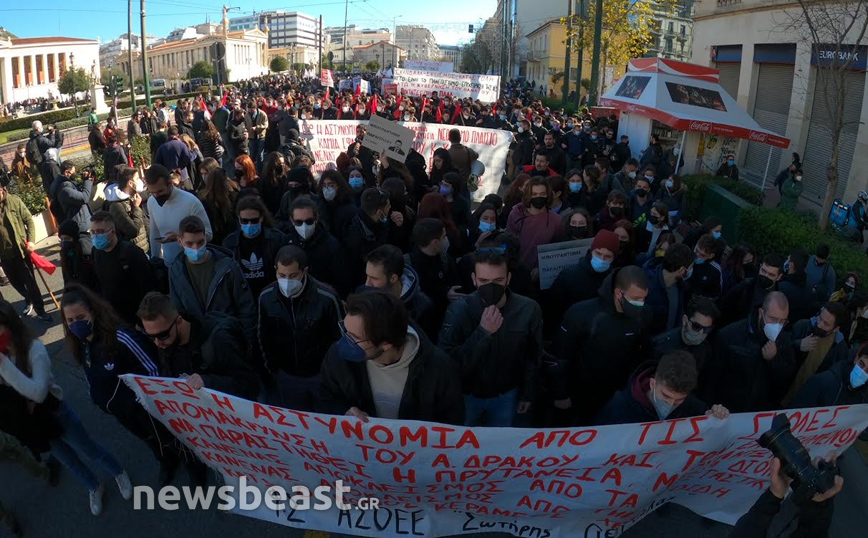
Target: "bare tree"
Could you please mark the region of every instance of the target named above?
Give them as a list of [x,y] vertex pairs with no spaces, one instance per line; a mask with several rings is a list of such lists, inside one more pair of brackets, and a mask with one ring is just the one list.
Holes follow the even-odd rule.
[[[839,179],[839,164],[843,133],[847,126],[859,122],[859,118],[845,118],[845,105],[847,97],[847,73],[858,59],[859,48],[868,28],[868,0],[798,0],[798,11],[789,12],[786,30],[801,32],[811,45],[812,64],[817,67],[815,91],[823,90],[828,98],[822,102],[822,110],[812,109],[811,127],[819,127],[827,130],[831,141],[832,152],[830,161],[826,166],[827,188],[818,222],[819,229],[827,228],[829,213],[837,190]],[[824,121],[816,121],[824,114]]]

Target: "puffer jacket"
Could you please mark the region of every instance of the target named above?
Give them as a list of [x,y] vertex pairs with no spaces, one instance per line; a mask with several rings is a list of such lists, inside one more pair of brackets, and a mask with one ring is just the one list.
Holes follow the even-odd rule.
[[128,194],[119,189],[117,184],[110,184],[105,189],[106,203],[110,214],[114,219],[119,238],[129,241],[147,254],[150,246],[148,236],[149,220],[141,206],[136,207]]
[[310,377],[318,374],[323,360],[330,346],[341,337],[339,323],[343,318],[343,308],[339,297],[309,274],[306,279],[300,296],[287,298],[282,295],[276,282],[266,287],[259,296],[258,338],[265,366],[272,373],[282,370],[293,376]]
[[242,322],[249,345],[254,343],[256,338],[256,307],[249,287],[237,262],[233,259],[231,251],[208,243],[207,248],[215,261],[214,276],[210,285],[207,302],[203,305],[200,301],[188,274],[186,264],[186,256],[182,255],[177,256],[169,269],[170,296],[177,309],[189,318],[205,323],[206,315],[216,312],[235,317]]
[[92,214],[89,204],[93,187],[93,181],[89,179],[84,181],[81,188],[71,179],[62,175],[57,177],[50,188],[49,197],[52,201],[57,201],[62,209],[65,218],[74,220],[83,234],[90,228],[90,218]]

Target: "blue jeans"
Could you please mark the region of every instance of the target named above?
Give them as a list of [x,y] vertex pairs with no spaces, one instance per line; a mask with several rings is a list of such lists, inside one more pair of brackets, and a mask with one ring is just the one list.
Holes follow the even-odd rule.
[[52,454],[67,468],[91,491],[96,490],[99,486],[99,480],[80,458],[79,454],[85,455],[105,472],[114,477],[122,473],[124,469],[121,465],[107,449],[92,439],[84,427],[79,417],[75,412],[66,402],[62,402],[60,408],[53,414],[63,428],[64,432],[62,436],[50,442]]
[[258,174],[261,170],[263,155],[264,143],[264,139],[260,139],[250,138],[248,141],[250,156],[254,163]]
[[513,389],[499,396],[491,398],[480,398],[470,395],[465,395],[465,426],[511,427],[515,417],[518,398],[517,389]]

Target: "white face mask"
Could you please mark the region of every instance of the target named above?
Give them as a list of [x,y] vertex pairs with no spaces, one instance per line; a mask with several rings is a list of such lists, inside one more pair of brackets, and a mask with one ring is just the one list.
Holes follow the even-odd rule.
[[764,333],[770,341],[775,341],[777,337],[783,329],[783,324],[779,323],[765,323],[763,329]]
[[299,235],[301,237],[306,240],[310,238],[313,234],[315,230],[315,224],[311,225],[306,223],[299,226],[293,226]]
[[405,114],[404,117],[404,121],[408,121],[410,120],[410,116],[409,114]]
[[284,278],[278,278],[278,284],[281,294],[287,298],[292,297],[298,294],[301,290],[303,286],[303,282],[301,280],[297,280]]
[[27,153],[23,151],[18,153],[19,157],[24,158],[26,154]]
[[635,179],[636,175],[636,174],[635,170],[634,172],[630,172],[628,173],[628,177],[631,179]]
[[346,106],[342,108],[343,112],[349,112],[350,108]]

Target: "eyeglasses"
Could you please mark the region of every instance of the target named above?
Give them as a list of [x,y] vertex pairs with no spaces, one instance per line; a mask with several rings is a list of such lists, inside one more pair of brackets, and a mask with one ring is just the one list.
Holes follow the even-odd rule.
[[174,322],[165,330],[159,333],[155,334],[150,334],[143,331],[143,335],[153,340],[158,341],[163,341],[168,340],[171,336],[171,331],[175,326],[177,322],[177,317]]
[[248,219],[239,217],[239,221],[241,225],[257,224],[261,222],[261,217],[253,218]]
[[691,328],[694,332],[701,332],[707,334],[711,332],[714,326],[707,327],[700,324],[692,320],[688,320],[689,324]]
[[316,223],[316,219],[314,218],[309,218],[311,219],[299,220],[293,219],[293,224],[296,226],[301,226],[304,224],[310,225],[314,225]]

